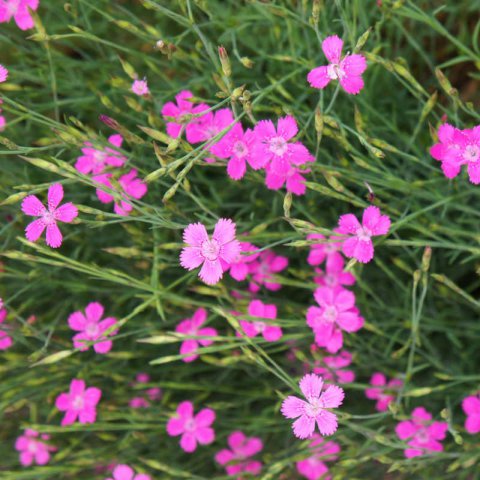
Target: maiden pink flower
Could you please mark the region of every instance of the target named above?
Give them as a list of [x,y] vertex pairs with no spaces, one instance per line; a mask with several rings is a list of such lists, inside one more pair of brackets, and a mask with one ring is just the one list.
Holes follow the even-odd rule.
[[423,407],[417,407],[412,412],[412,420],[402,421],[397,425],[395,430],[398,437],[402,440],[407,440],[407,444],[410,448],[404,449],[404,454],[406,458],[410,458],[423,455],[437,451],[443,451],[443,445],[439,442],[445,438],[449,425],[445,422],[432,422],[432,415]]
[[[228,476],[233,476],[245,473],[252,475],[258,475],[262,467],[262,463],[258,461],[248,459],[263,450],[263,444],[260,438],[256,437],[246,437],[244,433],[240,431],[234,431],[228,437],[227,442],[230,448],[219,451],[215,456],[216,462],[225,467],[226,472]],[[243,476],[238,476],[236,480],[240,480]]]
[[447,178],[455,178],[460,172],[462,164],[462,145],[464,142],[462,131],[447,123],[440,125],[437,133],[439,142],[433,145],[430,149],[430,153],[433,158],[441,162],[441,167],[444,173]]
[[325,271],[317,268],[315,270],[316,275],[314,280],[318,285],[333,288],[342,287],[345,285],[350,286],[355,284],[356,280],[352,273],[344,271],[345,262],[341,255],[331,257],[330,261],[327,261]]
[[[261,334],[266,341],[271,342],[279,340],[283,335],[282,329],[278,326],[261,321],[253,321],[239,320],[239,324],[246,335],[251,338]],[[265,304],[259,300],[252,300],[248,307],[248,312],[249,316],[265,319],[277,319],[277,307],[273,304]]]
[[241,251],[234,261],[225,268],[224,271],[229,271],[231,277],[237,281],[241,281],[245,280],[249,272],[249,268],[248,264],[252,262],[257,259],[260,254],[258,251],[258,247],[248,242],[240,242],[240,247]]
[[367,398],[377,400],[376,406],[375,407],[377,411],[382,412],[387,411],[390,403],[394,402],[398,391],[403,385],[403,381],[395,378],[390,380],[388,383],[384,374],[380,372],[376,372],[371,376],[370,383],[374,388],[368,388],[364,391]]
[[121,464],[116,466],[112,472],[113,476],[104,480],[151,480],[150,475],[144,474],[135,474],[135,472],[129,465]]
[[249,273],[251,276],[251,281],[249,286],[249,290],[254,293],[259,291],[261,285],[264,285],[266,289],[273,291],[278,291],[282,286],[274,280],[273,275],[274,275],[284,270],[288,267],[288,258],[276,254],[270,250],[266,250],[259,254],[257,259],[249,263]]
[[[280,174],[274,171],[271,163],[265,167],[266,173],[265,185],[271,190],[278,190],[282,188],[285,183],[287,191],[299,196],[304,195],[306,191],[305,179],[303,175],[310,173],[311,170],[307,169],[300,169],[292,164],[284,174]],[[313,156],[308,161],[314,161]]]
[[29,241],[35,242],[42,234],[46,228],[46,241],[47,245],[53,248],[57,248],[61,246],[63,238],[56,222],[62,222],[71,223],[78,215],[78,211],[76,206],[69,202],[59,207],[59,205],[63,198],[64,192],[61,184],[54,184],[49,187],[48,194],[48,208],[46,208],[35,195],[30,195],[25,198],[22,203],[22,210],[25,214],[30,216],[39,217],[38,219],[30,223],[25,229],[26,237]]
[[2,83],[6,81],[8,77],[9,72],[7,68],[0,64],[0,83]]
[[348,214],[342,215],[339,219],[338,233],[349,236],[349,238],[343,240],[342,247],[343,253],[349,258],[354,258],[363,263],[367,263],[372,260],[374,253],[374,246],[370,237],[380,235],[386,235],[390,228],[390,218],[386,215],[381,215],[380,209],[374,206],[370,206],[364,209],[361,226],[354,214]]
[[105,332],[113,326],[117,324],[117,319],[113,317],[109,317],[102,320],[104,308],[99,302],[93,302],[88,304],[85,310],[85,315],[82,311],[77,311],[71,314],[68,319],[68,323],[71,329],[78,332],[72,339],[74,347],[82,351],[89,350],[89,345],[85,342],[95,342],[93,346],[96,353],[105,354],[111,350],[113,343],[108,337],[116,334],[116,330],[105,335]]
[[323,381],[321,377],[314,374],[307,374],[300,380],[299,385],[301,391],[306,399],[306,401],[294,396],[289,396],[283,401],[281,409],[282,414],[287,418],[292,419],[297,419],[293,424],[293,433],[297,438],[304,439],[311,437],[317,424],[320,434],[331,435],[337,430],[338,424],[336,415],[328,410],[339,407],[342,403],[344,398],[344,392],[342,388],[332,385],[328,386],[322,393]]
[[2,327],[2,323],[4,322],[7,316],[7,310],[4,308],[0,308],[0,351],[5,350],[11,347],[13,343],[13,340]]
[[465,428],[467,432],[471,434],[475,434],[480,432],[480,394],[465,397],[462,403],[462,408],[467,417],[465,423]]
[[319,66],[310,71],[306,79],[313,88],[324,89],[332,80],[338,80],[343,89],[348,93],[356,95],[361,91],[364,86],[364,82],[362,76],[367,67],[367,63],[365,57],[359,54],[348,54],[342,58],[343,41],[338,36],[334,35],[326,38],[322,43],[322,49],[326,57],[329,62],[329,66]]
[[336,460],[341,449],[339,444],[333,441],[327,441],[317,434],[314,434],[310,443],[311,456],[303,460],[296,463],[297,472],[308,480],[331,480],[331,476],[323,476],[328,472],[328,468],[325,462]]
[[[82,150],[83,155],[77,158],[77,161],[75,167],[80,173],[97,175],[102,172],[108,167],[120,167],[124,165],[127,159],[115,150],[108,147],[101,150],[94,148],[92,143],[88,142],[85,142],[85,146]],[[116,148],[121,148],[123,142],[123,138],[119,133],[108,137],[108,142]]]
[[151,405],[150,404],[147,399],[146,399],[142,397],[133,397],[129,402],[129,406],[132,408],[136,409],[147,408]]
[[86,388],[84,380],[72,379],[70,386],[70,391],[67,393],[62,393],[57,397],[55,402],[56,408],[63,412],[66,412],[61,424],[63,426],[70,425],[78,421],[83,424],[92,423],[96,422],[96,407],[101,397],[102,393],[100,389],[95,387]]
[[192,402],[188,401],[184,401],[179,404],[177,408],[176,415],[167,422],[166,428],[169,436],[177,436],[181,435],[180,446],[185,452],[190,453],[196,450],[197,444],[206,445],[212,443],[215,438],[215,433],[211,426],[215,420],[215,414],[214,410],[207,408],[201,410],[198,414],[194,415],[194,408]]
[[200,279],[209,285],[216,284],[222,278],[224,270],[227,266],[236,260],[240,252],[240,243],[235,239],[236,229],[236,224],[230,219],[220,219],[216,225],[211,240],[208,235],[205,227],[202,223],[197,223],[188,225],[183,234],[183,240],[188,246],[182,249],[180,256],[180,263],[182,267],[187,269],[192,270],[202,265],[199,275]]
[[142,79],[144,80],[135,80],[132,84],[131,88],[132,92],[139,96],[145,96],[149,94],[150,92],[148,86],[147,79]]
[[45,465],[49,462],[51,453],[57,450],[55,447],[47,443],[51,436],[47,434],[40,434],[36,431],[31,429],[26,429],[23,435],[18,437],[15,444],[15,448],[19,453],[19,457],[21,465],[26,467],[32,465],[32,463],[36,463],[38,465]]
[[327,356],[322,359],[322,361],[316,361],[312,372],[321,376],[325,381],[343,383],[350,383],[355,381],[355,374],[352,370],[348,370],[344,368],[350,365],[352,361],[352,354],[344,349],[335,356]]
[[199,328],[204,324],[207,319],[207,312],[204,308],[200,308],[195,311],[192,317],[184,320],[176,327],[176,332],[186,335],[190,335],[203,338],[194,338],[183,341],[180,348],[180,355],[192,354],[181,358],[185,362],[191,362],[197,359],[199,356],[197,352],[199,346],[209,346],[214,342],[207,337],[216,337],[218,334],[216,329],[208,327],[204,328]]
[[39,5],[39,0],[0,0],[0,23],[8,23],[13,18],[18,27],[22,30],[27,30],[34,27],[34,21],[28,9],[29,8],[34,11],[36,11]]
[[340,251],[341,245],[335,237],[331,237],[328,241],[324,235],[315,233],[313,234],[308,234],[306,238],[308,240],[324,240],[324,242],[310,245],[310,251],[307,259],[307,263],[312,266],[318,266],[326,260],[327,263],[332,262],[338,263],[342,258]]
[[467,170],[470,182],[474,184],[480,184],[480,125],[472,129],[463,131],[462,152],[462,162],[467,165]]

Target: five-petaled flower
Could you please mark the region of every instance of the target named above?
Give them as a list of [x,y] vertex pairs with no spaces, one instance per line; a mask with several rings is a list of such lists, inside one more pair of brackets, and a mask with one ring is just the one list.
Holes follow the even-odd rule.
[[328,467],[325,462],[337,460],[340,449],[340,445],[333,441],[328,441],[317,434],[312,434],[312,440],[309,445],[310,453],[309,457],[296,463],[298,473],[309,480],[331,480],[331,476],[327,477],[323,476],[328,472]]
[[131,88],[132,92],[139,96],[145,96],[149,94],[150,93],[147,81],[146,79],[140,80],[136,79],[132,84]]
[[27,30],[34,27],[34,21],[29,11],[29,9],[36,11],[39,5],[39,0],[2,0],[0,3],[0,23],[8,23],[13,18],[18,27],[22,30]]
[[19,453],[20,462],[22,466],[29,466],[35,463],[38,465],[45,465],[50,461],[51,452],[57,451],[57,448],[47,443],[51,436],[47,434],[43,434],[31,429],[26,429],[22,435],[18,437],[15,444],[15,448]]
[[373,388],[366,388],[365,393],[366,397],[370,399],[377,400],[375,408],[382,413],[387,410],[389,405],[395,400],[396,394],[403,384],[402,380],[397,378],[393,378],[387,384],[387,380],[384,374],[380,372],[375,372],[370,379],[370,383]]
[[[85,142],[85,146],[82,150],[83,155],[77,158],[75,165],[75,168],[80,172],[84,174],[90,174],[97,175],[103,172],[108,167],[119,167],[123,166],[127,159],[115,150],[109,147],[102,149],[95,148],[91,142]],[[119,134],[115,134],[108,137],[108,142],[114,147],[121,148],[123,141],[123,137]]]
[[462,408],[467,417],[465,423],[465,428],[468,433],[473,434],[480,433],[480,394],[469,396],[462,401]]
[[[244,320],[239,320],[239,323],[246,336],[250,337],[254,337],[261,333],[266,341],[271,342],[279,340],[283,334],[281,327],[276,325],[259,320],[250,321]],[[248,308],[248,315],[252,317],[257,317],[261,319],[273,320],[277,318],[277,307],[273,304],[265,304],[258,299],[250,301]]]

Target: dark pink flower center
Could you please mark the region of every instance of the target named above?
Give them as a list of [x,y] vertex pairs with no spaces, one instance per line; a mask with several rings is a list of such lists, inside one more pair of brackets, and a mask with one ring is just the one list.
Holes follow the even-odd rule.
[[326,285],[330,287],[331,287],[335,286],[337,282],[337,278],[335,275],[329,274],[325,274],[324,279]]
[[327,68],[327,74],[331,80],[340,79],[341,79],[345,76],[345,72],[343,68],[342,69],[341,64],[329,64]]
[[430,440],[428,432],[426,429],[427,428],[422,427],[421,429],[416,432],[415,436],[417,440],[421,443],[426,443]]
[[33,440],[30,440],[27,448],[28,452],[32,453],[36,453],[36,452],[38,448],[37,441]]
[[207,240],[202,243],[201,250],[201,255],[206,259],[212,261],[214,261],[218,259],[220,251],[220,246],[216,240],[212,239],[211,240]]
[[273,153],[278,156],[282,156],[287,152],[288,146],[287,142],[286,141],[283,137],[277,136],[278,137],[273,137],[269,142],[269,150]]
[[245,157],[248,153],[248,149],[246,145],[243,141],[237,141],[234,145],[233,147],[233,151],[236,157],[241,158]]
[[55,217],[54,212],[52,212],[48,210],[47,210],[43,213],[42,218],[43,221],[47,226],[55,223]]
[[477,145],[468,145],[465,149],[464,155],[464,159],[468,162],[476,162],[479,160],[480,156],[480,147]]
[[195,430],[196,428],[196,424],[194,418],[189,418],[184,424],[184,430],[188,432],[191,432]]

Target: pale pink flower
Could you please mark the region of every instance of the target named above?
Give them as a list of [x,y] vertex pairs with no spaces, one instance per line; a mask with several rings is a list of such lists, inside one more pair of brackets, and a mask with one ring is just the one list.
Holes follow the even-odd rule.
[[309,446],[311,453],[309,457],[296,463],[297,472],[308,480],[331,480],[331,476],[323,476],[328,472],[328,468],[325,462],[336,460],[341,449],[339,444],[333,441],[327,441],[317,434],[312,434],[312,440]]
[[315,275],[314,280],[318,285],[333,288],[355,285],[356,279],[352,273],[344,271],[345,262],[339,253],[338,255],[330,257],[330,258],[326,263],[325,271],[318,268],[315,269]]
[[314,432],[316,424],[321,435],[331,435],[337,430],[338,424],[336,415],[328,410],[339,407],[342,403],[344,398],[344,392],[342,388],[332,385],[327,386],[322,394],[323,380],[321,377],[314,374],[307,374],[300,380],[299,385],[301,391],[306,399],[306,401],[291,395],[285,399],[282,404],[281,411],[286,418],[293,419],[297,419],[293,424],[293,432],[295,436],[301,439],[309,438]]
[[191,335],[195,337],[203,337],[201,338],[197,338],[187,339],[182,342],[180,349],[180,355],[192,354],[181,358],[185,362],[191,362],[197,359],[199,356],[197,352],[199,346],[209,346],[214,342],[207,337],[216,337],[218,334],[216,329],[208,327],[204,328],[199,328],[207,321],[207,311],[203,308],[198,308],[191,318],[186,319],[179,323],[175,331],[184,335]]
[[78,211],[76,206],[69,202],[59,206],[64,194],[62,184],[54,184],[49,187],[48,194],[48,208],[46,208],[35,195],[30,195],[25,198],[22,203],[22,210],[25,214],[30,216],[39,217],[38,219],[30,223],[25,229],[26,237],[29,241],[35,242],[42,234],[46,228],[46,241],[47,245],[53,248],[57,248],[61,246],[63,238],[61,233],[57,225],[58,221],[69,223],[78,216]]
[[[106,204],[115,201],[114,206],[115,213],[122,216],[128,216],[133,209],[133,205],[131,202],[130,198],[137,199],[141,199],[147,192],[147,186],[141,179],[137,177],[137,169],[131,169],[129,173],[123,175],[117,180],[122,189],[121,195],[122,199],[119,203],[115,200],[114,196],[98,187],[96,193],[98,198],[101,202]],[[95,182],[103,185],[112,190],[115,190],[110,180],[113,177],[111,173],[104,174],[96,175],[93,179]]]
[[259,254],[257,259],[249,263],[248,267],[251,280],[249,287],[250,291],[255,293],[259,291],[261,285],[264,285],[266,289],[273,291],[278,291],[282,286],[274,280],[273,275],[274,275],[284,270],[288,267],[288,258],[276,254],[270,250],[266,250]]
[[7,316],[7,310],[4,308],[0,308],[0,351],[5,350],[11,347],[13,343],[13,341],[12,337],[8,335],[6,330],[2,327],[2,324],[5,320]]
[[443,451],[443,445],[439,442],[444,439],[449,425],[445,422],[432,421],[432,415],[423,407],[417,407],[412,412],[412,420],[402,421],[398,423],[395,429],[397,436],[402,440],[407,440],[407,444],[410,448],[404,449],[404,454],[406,458],[410,458],[427,454],[437,451]]
[[322,361],[315,361],[315,365],[313,369],[313,373],[320,375],[325,381],[343,383],[350,383],[355,381],[355,373],[351,370],[344,369],[352,363],[352,354],[344,349],[335,356],[327,356],[322,359]]
[[9,72],[7,68],[0,64],[0,83],[2,83],[6,81],[8,77]]
[[107,337],[116,334],[116,330],[112,331],[107,334],[104,333],[118,323],[115,317],[109,317],[102,320],[104,308],[99,302],[93,302],[88,304],[85,310],[85,314],[80,311],[76,311],[69,316],[68,323],[71,329],[78,332],[72,339],[74,347],[84,352],[90,348],[87,342],[95,342],[93,346],[96,353],[105,354],[111,350],[113,342]]
[[239,474],[246,473],[252,475],[258,475],[262,467],[262,463],[258,461],[252,460],[250,458],[263,450],[263,444],[260,438],[256,437],[246,437],[244,433],[240,431],[233,431],[228,437],[227,442],[230,449],[224,449],[218,452],[215,456],[216,462],[225,467],[226,472],[228,476],[237,476],[237,480],[241,480],[242,476]]
[[129,466],[124,464],[120,464],[115,467],[112,473],[113,477],[114,478],[110,477],[104,480],[151,480],[150,475],[144,474],[138,474],[140,473],[135,474],[135,471]]
[[194,408],[192,402],[188,401],[184,401],[179,404],[176,411],[176,415],[167,422],[166,429],[169,436],[177,436],[181,435],[180,446],[186,452],[190,453],[196,450],[197,444],[206,445],[212,443],[215,438],[215,433],[211,426],[215,419],[215,414],[214,410],[207,408],[201,410],[194,416]]
[[322,43],[322,49],[326,57],[329,62],[329,66],[319,66],[310,71],[306,79],[313,88],[324,89],[332,80],[338,80],[343,89],[350,94],[358,94],[364,86],[364,82],[362,76],[367,67],[367,63],[365,57],[359,54],[348,54],[342,57],[343,41],[338,36],[334,35],[326,38]]
[[361,225],[354,214],[348,214],[342,215],[339,219],[338,233],[350,236],[342,241],[342,249],[344,254],[349,258],[354,258],[363,263],[367,263],[372,260],[374,253],[374,246],[370,237],[380,235],[386,235],[390,228],[390,218],[386,215],[381,215],[380,208],[373,206],[369,206],[364,210]]
[[433,158],[441,162],[441,167],[444,173],[447,178],[454,178],[460,173],[463,160],[462,155],[464,139],[462,131],[447,123],[440,125],[437,133],[439,142],[433,145],[430,149],[430,153]]
[[240,247],[241,251],[234,261],[225,267],[224,272],[228,271],[231,277],[237,281],[241,281],[245,280],[249,272],[248,264],[252,262],[257,259],[260,254],[258,251],[258,247],[248,242],[240,242]]
[[[239,320],[240,325],[245,334],[249,337],[254,337],[261,334],[266,341],[271,342],[279,340],[283,335],[282,329],[279,326],[259,320],[251,321]],[[273,304],[265,304],[259,300],[253,300],[249,303],[248,310],[249,316],[272,320],[277,318],[277,307]]]
[[63,412],[66,412],[61,424],[63,426],[70,425],[78,421],[83,424],[92,423],[96,422],[96,407],[101,397],[102,393],[100,389],[95,387],[86,388],[84,380],[72,379],[70,386],[70,391],[67,393],[62,393],[57,397],[55,402],[56,408]]
[[[83,155],[77,158],[77,162],[75,164],[75,168],[80,172],[84,174],[90,174],[97,175],[102,172],[108,167],[120,167],[124,165],[127,159],[122,155],[112,148],[98,149],[94,148],[92,143],[88,142],[85,142],[85,146],[82,150]],[[123,138],[119,133],[108,137],[108,142],[116,148],[121,148],[123,142]]]
[[373,388],[366,388],[365,393],[366,397],[370,399],[377,400],[375,407],[377,411],[382,412],[387,411],[390,403],[394,402],[399,389],[403,386],[403,381],[397,378],[391,379],[387,384],[387,380],[384,374],[380,372],[375,372],[372,376],[369,383],[371,384]]
[[19,457],[21,465],[26,467],[32,465],[32,463],[36,463],[38,465],[46,465],[49,461],[51,452],[57,451],[57,448],[47,443],[51,436],[47,434],[43,434],[31,429],[26,429],[23,435],[18,437],[15,444],[15,448],[19,453]]
[[315,266],[319,265],[326,260],[328,266],[329,261],[338,264],[339,260],[343,260],[340,252],[341,244],[336,237],[331,237],[328,241],[324,235],[315,233],[313,234],[308,234],[306,238],[308,240],[324,240],[324,242],[310,245],[310,251],[306,262],[310,265]]
[[[287,191],[299,196],[305,194],[306,190],[305,179],[303,175],[310,173],[311,170],[307,169],[301,169],[293,165],[290,165],[287,171],[281,174],[275,171],[271,163],[265,167],[266,173],[265,185],[271,190],[278,190],[282,188],[285,183]],[[314,161],[313,156],[307,161]]]
[[240,242],[235,238],[236,230],[236,224],[230,219],[220,219],[215,226],[214,232],[210,240],[205,227],[202,223],[197,223],[188,225],[183,234],[183,240],[188,246],[182,249],[180,256],[180,263],[182,267],[187,269],[192,270],[202,265],[199,275],[200,279],[209,285],[216,284],[222,278],[225,268],[230,264],[236,260],[240,252]]
[[8,23],[13,18],[18,27],[22,30],[27,30],[34,27],[34,21],[28,9],[29,8],[34,11],[36,11],[39,5],[39,0],[2,0],[0,3],[0,23]]
[[480,394],[469,396],[462,401],[462,408],[467,417],[465,423],[465,428],[467,432],[471,434],[475,434],[480,433]]
[[149,94],[150,92],[148,86],[147,80],[146,79],[140,80],[137,79],[132,83],[131,90],[134,93],[139,96],[145,96]]

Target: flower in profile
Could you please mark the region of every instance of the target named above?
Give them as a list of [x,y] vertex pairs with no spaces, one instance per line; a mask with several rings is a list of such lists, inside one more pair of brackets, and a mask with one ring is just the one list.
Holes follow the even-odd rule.
[[[84,174],[90,174],[97,175],[103,172],[108,167],[120,167],[124,165],[127,159],[115,150],[111,148],[107,147],[103,149],[98,149],[94,148],[92,143],[88,142],[85,142],[85,146],[82,150],[83,155],[77,158],[75,165],[76,170]],[[108,137],[108,142],[116,148],[121,148],[123,141],[123,137],[119,134],[115,134]]]
[[149,94],[150,92],[148,86],[147,80],[145,78],[142,80],[134,80],[131,87],[131,91],[137,95],[140,96],[145,96]]
[[[279,340],[283,334],[282,330],[279,326],[259,320],[251,321],[239,320],[240,325],[245,334],[249,337],[254,337],[261,334],[266,341],[271,342]],[[253,300],[249,303],[248,310],[249,316],[272,320],[277,318],[277,307],[273,304],[265,304],[259,300]]]
[[282,286],[274,280],[273,276],[278,273],[284,270],[288,267],[288,258],[276,254],[270,250],[264,250],[257,258],[257,259],[249,263],[249,273],[251,276],[251,281],[249,286],[249,290],[254,293],[259,291],[261,285],[264,285],[266,289],[273,291],[278,291]]
[[312,440],[309,445],[310,453],[309,457],[296,463],[297,472],[308,480],[328,480],[332,477],[323,477],[328,471],[328,467],[325,462],[333,461],[336,460],[341,449],[339,444],[333,441],[326,441],[324,438],[317,434],[312,434]]
[[39,5],[39,0],[2,0],[0,3],[0,23],[8,23],[13,18],[18,27],[22,30],[27,30],[34,27],[34,21],[29,11],[29,9],[36,11]]
[[215,433],[211,426],[215,419],[215,414],[214,410],[207,408],[201,410],[194,416],[194,408],[192,402],[188,401],[184,401],[179,404],[176,411],[176,415],[167,422],[166,429],[169,436],[177,436],[181,435],[180,446],[185,452],[190,453],[196,450],[197,444],[206,445],[212,443],[215,438]]
[[[216,462],[225,467],[226,472],[228,476],[235,476],[244,473],[255,475],[259,475],[263,464],[259,461],[249,459],[263,450],[263,444],[260,438],[256,437],[247,437],[242,431],[233,431],[228,437],[227,442],[230,449],[223,449],[215,455]],[[236,478],[241,480],[241,476]]]
[[236,229],[236,224],[230,219],[220,219],[215,226],[214,233],[210,239],[205,227],[202,223],[197,223],[188,225],[183,234],[183,240],[188,246],[182,249],[180,256],[180,263],[182,267],[187,269],[192,270],[202,265],[199,275],[200,279],[209,285],[216,284],[222,277],[227,265],[235,261],[240,253],[240,243],[235,239]]
[[471,434],[475,434],[480,432],[480,394],[469,396],[462,401],[462,408],[467,417],[465,423],[465,428],[467,432]]
[[7,68],[0,64],[0,83],[2,83],[6,81],[8,77],[9,72]]
[[370,379],[371,388],[366,388],[365,393],[366,397],[373,400],[377,400],[375,407],[377,411],[382,412],[387,411],[390,403],[395,402],[396,394],[403,385],[403,381],[397,378],[391,379],[388,383],[385,375],[380,372],[375,372]]
[[354,258],[362,263],[367,263],[373,259],[374,253],[374,247],[371,238],[373,236],[383,235],[387,234],[390,228],[390,218],[386,215],[382,215],[379,208],[374,206],[369,206],[364,210],[361,225],[355,215],[351,214],[342,215],[339,220],[337,232],[344,235],[348,235],[348,238],[343,239],[342,248],[344,254],[349,258]]
[[258,247],[248,242],[240,242],[240,247],[241,251],[234,261],[227,266],[224,270],[229,272],[231,277],[238,281],[242,281],[246,279],[249,272],[249,268],[248,264],[252,262],[257,259],[260,254],[258,251]]
[[116,334],[116,330],[110,332],[106,334],[104,333],[118,323],[115,317],[109,317],[102,320],[104,308],[99,302],[93,302],[88,304],[85,310],[85,315],[82,311],[77,311],[71,314],[68,319],[68,323],[71,329],[78,332],[72,339],[74,347],[84,352],[90,348],[87,342],[95,342],[93,348],[97,354],[106,354],[111,350],[113,343],[108,337]]
[[342,404],[344,397],[344,392],[342,388],[334,385],[329,385],[322,393],[323,383],[323,378],[314,374],[307,374],[300,380],[299,385],[300,389],[305,397],[306,401],[294,396],[289,396],[283,401],[281,409],[282,414],[287,418],[292,419],[297,419],[293,424],[293,432],[295,436],[301,439],[309,438],[314,432],[316,424],[321,435],[332,435],[338,428],[337,416],[329,410],[338,407]]
[[339,253],[338,256],[332,256],[326,264],[325,271],[318,268],[315,269],[315,275],[314,280],[318,285],[333,288],[355,285],[356,279],[351,272],[344,271],[345,261]]
[[324,380],[329,382],[348,383],[354,382],[355,378],[355,373],[351,370],[344,369],[352,363],[352,354],[345,350],[343,350],[335,356],[327,356],[322,359],[322,361],[316,361],[314,365],[313,372],[314,373],[321,376]]
[[51,452],[57,451],[57,448],[47,443],[51,436],[47,434],[43,434],[31,429],[26,429],[22,435],[18,437],[15,444],[15,448],[19,453],[19,457],[21,465],[26,467],[32,465],[32,463],[36,463],[38,465],[45,465],[50,461]]
[[86,388],[84,380],[72,379],[70,386],[70,391],[67,393],[62,393],[57,397],[55,402],[56,408],[63,412],[66,412],[61,424],[63,426],[70,425],[78,421],[83,424],[92,423],[96,422],[96,407],[101,397],[102,392],[99,388],[93,387]]
[[48,194],[48,208],[45,208],[39,199],[34,195],[30,195],[25,198],[22,203],[22,211],[27,215],[40,218],[30,223],[25,229],[26,237],[29,241],[35,242],[42,234],[46,228],[46,241],[47,245],[53,248],[57,248],[61,246],[63,238],[59,228],[58,229],[57,222],[62,222],[71,223],[78,215],[78,211],[76,206],[69,202],[59,206],[64,194],[62,184],[54,184],[49,187]]
[[198,308],[191,318],[186,319],[179,323],[175,331],[184,335],[191,335],[195,337],[203,337],[201,338],[197,338],[187,339],[182,342],[180,349],[180,354],[185,356],[181,359],[185,362],[191,362],[195,360],[199,357],[197,350],[200,346],[210,346],[214,341],[207,337],[215,337],[218,335],[216,330],[210,327],[200,328],[207,319],[207,311],[203,308]]
[[114,478],[110,477],[104,480],[151,480],[150,475],[144,474],[138,474],[140,473],[135,474],[135,471],[129,466],[125,464],[120,464],[115,467],[112,473],[113,477]]
[[11,347],[13,343],[13,339],[12,338],[2,326],[2,324],[5,320],[7,316],[7,310],[4,308],[0,308],[0,351],[5,350]]
[[406,440],[409,447],[403,451],[406,458],[410,458],[427,454],[437,451],[443,451],[443,445],[439,442],[444,439],[449,425],[445,422],[432,421],[432,415],[423,407],[417,407],[412,412],[412,419],[398,423],[395,430],[398,437],[402,440]]
[[317,67],[310,71],[306,79],[313,88],[324,89],[332,80],[338,80],[343,89],[348,93],[356,95],[364,88],[364,82],[362,76],[367,67],[367,63],[365,57],[359,54],[348,54],[342,57],[343,41],[338,36],[334,35],[326,38],[322,43],[322,49],[330,65]]
[[307,259],[307,263],[312,266],[318,266],[326,260],[327,264],[331,262],[339,263],[339,260],[342,260],[342,256],[339,251],[341,248],[341,244],[335,236],[327,240],[325,236],[321,234],[313,233],[315,234],[308,234],[306,238],[308,240],[321,240],[324,242],[317,243],[310,245],[310,251]]

